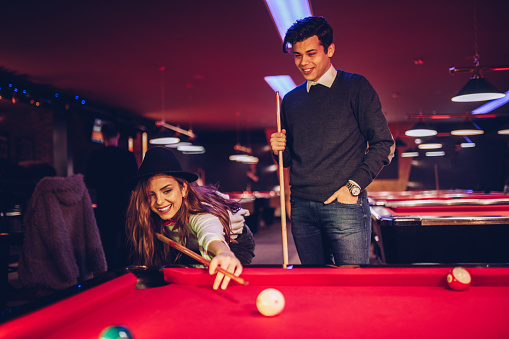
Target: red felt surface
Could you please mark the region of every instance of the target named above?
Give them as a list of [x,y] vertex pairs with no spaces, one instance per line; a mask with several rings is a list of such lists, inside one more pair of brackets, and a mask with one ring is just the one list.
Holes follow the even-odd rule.
[[[509,299],[509,268],[468,268],[472,276],[472,285],[467,291],[453,291],[445,287],[445,277],[450,267],[420,267],[406,268],[299,268],[286,270],[279,268],[246,268],[242,276],[251,284],[244,286],[234,283],[225,291],[215,291],[211,289],[212,278],[204,270],[180,268],[166,269],[165,276],[172,284],[161,287],[136,290],[133,276],[129,274],[55,305],[58,311],[50,314],[40,311],[16,320],[16,324],[25,324],[24,332],[12,331],[14,321],[0,326],[0,338],[96,338],[106,326],[123,325],[129,328],[136,339],[157,338],[263,338],[267,337],[290,338],[328,337],[359,338],[500,338],[509,336],[509,329],[506,325]],[[276,288],[284,294],[287,303],[283,313],[275,317],[265,317],[258,313],[255,303],[256,297],[262,290],[269,287]],[[58,313],[66,314],[65,322]],[[45,331],[39,329],[45,323]],[[84,309],[80,304],[89,304]]]
[[501,192],[494,192],[488,193],[460,191],[446,191],[405,191],[371,192],[369,194],[370,198],[379,201],[389,201],[393,202],[400,201],[425,200],[446,200],[485,199],[509,199],[509,195],[504,194]]
[[[0,338],[44,338],[57,331],[66,323],[72,323],[88,313],[94,313],[98,306],[112,302],[123,296],[131,292],[136,284],[136,277],[132,274],[126,274],[114,280],[105,283],[90,290],[76,295],[38,311],[16,319],[0,326]],[[75,337],[66,336],[70,339]]]
[[386,208],[389,210],[396,216],[474,216],[502,216],[504,217],[509,216],[509,205],[454,205],[450,206],[406,206]]

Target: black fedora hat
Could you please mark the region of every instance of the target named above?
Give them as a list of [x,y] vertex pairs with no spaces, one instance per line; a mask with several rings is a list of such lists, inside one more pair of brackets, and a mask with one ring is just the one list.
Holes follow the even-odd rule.
[[129,180],[130,187],[134,187],[140,179],[158,174],[167,174],[176,177],[183,178],[189,182],[193,182],[198,179],[198,175],[194,173],[183,171],[181,166],[173,151],[165,147],[153,147],[146,152],[143,162],[139,168],[137,176]]

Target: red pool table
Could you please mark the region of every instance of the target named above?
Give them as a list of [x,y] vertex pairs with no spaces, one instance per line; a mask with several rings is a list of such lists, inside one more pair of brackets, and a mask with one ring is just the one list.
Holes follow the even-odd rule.
[[396,196],[372,199],[371,204],[371,211],[373,222],[373,230],[377,237],[378,244],[382,251],[383,262],[391,264],[430,263],[509,263],[509,248],[506,243],[509,236],[509,196],[498,194],[478,194],[448,195],[440,195],[441,198],[423,199],[424,195],[417,195],[420,199],[413,199],[409,196],[404,197]]
[[467,199],[486,199],[509,198],[509,195],[505,195],[503,192],[497,191],[487,193],[478,191],[468,190],[411,190],[409,191],[387,191],[369,192],[369,198],[379,204],[383,204],[385,202],[418,200],[444,200]]
[[[430,267],[295,268],[287,269],[272,267],[246,267],[242,277],[250,283],[247,287],[233,282],[226,291],[211,290],[212,278],[205,271],[195,268],[164,268],[164,278],[169,284],[151,288],[137,289],[137,277],[132,273],[125,274],[52,305],[0,325],[0,338],[88,338],[97,338],[103,329],[112,325],[125,325],[136,339],[185,338],[378,338],[509,338],[507,322],[509,299],[509,267],[467,267],[472,276],[472,285],[466,291],[455,291],[446,287],[445,277],[451,267]],[[268,287],[279,289],[286,297],[286,307],[280,315],[273,317],[261,316],[254,303],[259,292]]]

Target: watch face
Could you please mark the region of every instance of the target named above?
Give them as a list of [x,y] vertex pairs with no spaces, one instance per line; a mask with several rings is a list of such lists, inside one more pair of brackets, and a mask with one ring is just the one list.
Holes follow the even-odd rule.
[[358,187],[354,186],[351,189],[351,191],[352,195],[357,196],[359,195],[361,190]]
[[360,194],[361,190],[358,186],[356,186],[349,182],[348,184],[347,182],[347,187],[349,188],[350,192],[353,196],[358,196]]

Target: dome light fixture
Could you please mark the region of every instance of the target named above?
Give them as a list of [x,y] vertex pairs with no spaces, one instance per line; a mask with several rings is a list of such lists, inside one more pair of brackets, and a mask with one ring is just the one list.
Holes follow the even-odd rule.
[[475,123],[467,119],[466,121],[461,124],[461,126],[451,131],[451,135],[462,136],[466,136],[479,135],[484,134],[484,131]]
[[437,132],[436,130],[429,127],[425,124],[423,120],[421,120],[412,128],[404,132],[406,136],[415,137],[425,137],[434,136],[438,133]]

